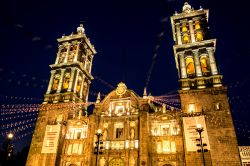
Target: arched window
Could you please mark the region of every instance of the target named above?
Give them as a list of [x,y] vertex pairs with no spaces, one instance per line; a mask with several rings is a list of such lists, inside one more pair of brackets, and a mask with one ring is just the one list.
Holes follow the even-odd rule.
[[83,77],[79,76],[76,87],[76,91],[79,95],[80,91],[82,82],[82,78]]
[[195,30],[197,30],[201,29],[200,22],[199,21],[195,21]]
[[60,78],[60,74],[56,74],[53,80],[52,89],[54,91],[56,91],[58,88],[58,86]]
[[189,34],[185,33],[184,33],[182,38],[182,42],[185,43],[183,44],[190,43],[190,38]]
[[189,77],[193,77],[195,74],[195,70],[194,61],[192,57],[187,57],[186,60],[186,68],[188,76]]
[[196,41],[202,41],[203,39],[203,33],[200,29],[200,31],[197,31],[196,34]]
[[64,77],[63,86],[63,90],[64,90],[68,89],[69,85],[70,77],[70,72],[67,72]]
[[210,72],[210,70],[208,64],[208,60],[207,56],[201,56],[200,61],[202,72],[204,76],[205,74],[205,76],[209,74]]
[[183,23],[182,26],[182,32],[187,32],[188,30],[186,23]]

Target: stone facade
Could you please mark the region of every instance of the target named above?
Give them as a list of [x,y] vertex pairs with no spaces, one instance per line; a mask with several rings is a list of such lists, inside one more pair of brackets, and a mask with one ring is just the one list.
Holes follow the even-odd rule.
[[222,84],[222,77],[218,72],[214,55],[216,44],[216,39],[211,39],[208,32],[208,10],[201,9],[195,10],[186,2],[181,13],[175,13],[171,18],[173,33],[175,44],[173,48],[179,77],[180,87],[179,93],[181,110],[159,102],[152,96],[147,96],[146,89],[142,98],[132,90],[128,89],[124,83],[119,83],[116,89],[112,91],[103,99],[98,95],[93,113],[87,116],[87,104],[89,87],[92,79],[91,70],[93,57],[96,52],[84,32],[83,26],[77,27],[77,34],[72,34],[58,39],[59,48],[55,64],[51,65],[51,77],[44,101],[40,109],[26,165],[31,166],[92,166],[96,165],[105,166],[194,166],[206,165],[223,166],[236,166],[241,165],[237,141],[227,96],[227,89]]

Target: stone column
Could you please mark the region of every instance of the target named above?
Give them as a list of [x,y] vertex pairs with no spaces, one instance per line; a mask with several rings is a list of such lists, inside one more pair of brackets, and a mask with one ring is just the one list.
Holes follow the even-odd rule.
[[53,82],[54,77],[56,72],[57,71],[53,70],[51,71],[51,75],[48,87],[46,94],[50,94]]
[[179,54],[178,52],[180,61],[180,66],[181,78],[187,78],[187,74],[185,61],[184,56],[184,52],[180,52]]
[[76,53],[75,53],[73,62],[77,62],[77,60],[79,53],[80,42],[78,42],[77,45]]
[[76,93],[76,88],[78,81],[79,74],[79,70],[77,69],[76,68],[77,73],[76,71],[76,75],[75,79],[76,77],[74,85],[73,92]]
[[180,23],[176,23],[176,34],[177,44],[180,45],[182,44],[182,40],[180,28]]
[[193,24],[193,20],[189,20],[188,23],[189,21],[189,28],[191,39],[192,44],[194,41],[195,43],[195,38]]
[[55,64],[59,64],[58,63],[60,57],[61,51],[63,47],[64,46],[60,45],[58,50],[57,57],[55,63]]
[[67,63],[68,62],[68,58],[70,49],[70,46],[72,45],[68,44],[68,47],[66,55],[64,61],[64,63]]
[[72,87],[74,79],[75,71],[77,69],[73,68],[72,67],[71,72],[69,84],[69,86],[67,90],[69,92],[73,91],[72,90]]
[[197,77],[202,76],[202,72],[201,69],[199,55],[198,54],[199,50],[197,49],[195,50],[193,50],[194,57],[194,61],[195,65],[196,75]]
[[89,71],[87,72],[91,73],[92,65],[93,58],[92,56],[89,66],[90,64]]
[[82,98],[82,97],[83,93],[82,95],[83,91],[83,88],[85,77],[86,76],[82,75],[82,82],[80,92],[80,98]]
[[65,69],[61,69],[61,73],[58,87],[57,92],[57,93],[61,93],[60,92],[62,88],[62,85],[65,71],[67,70]]
[[84,68],[86,71],[86,68],[88,60],[88,54],[87,52],[85,56],[85,61]]
[[209,57],[209,61],[212,74],[213,75],[217,75],[218,73],[218,71],[216,63],[214,56],[214,48],[210,47],[211,48],[207,48],[208,53]]

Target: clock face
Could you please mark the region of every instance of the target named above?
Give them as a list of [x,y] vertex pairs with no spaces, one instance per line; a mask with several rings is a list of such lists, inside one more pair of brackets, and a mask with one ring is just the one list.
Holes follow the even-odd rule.
[[119,158],[115,158],[117,159],[113,159],[109,162],[109,166],[125,166],[125,165],[123,160]]

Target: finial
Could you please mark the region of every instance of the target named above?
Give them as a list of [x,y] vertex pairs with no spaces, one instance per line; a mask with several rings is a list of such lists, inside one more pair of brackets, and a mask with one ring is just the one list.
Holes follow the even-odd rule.
[[144,99],[147,98],[147,90],[145,86],[143,96]]
[[202,6],[201,5],[199,10],[203,10]]
[[99,96],[101,96],[99,91],[97,98],[96,103],[100,103],[101,99],[101,97]]
[[84,33],[85,29],[83,28],[83,24],[80,24],[78,28],[77,26],[77,33],[80,34]]
[[191,5],[188,4],[188,2],[185,2],[183,8],[183,12],[188,13],[189,13],[193,10],[191,6]]
[[178,15],[178,13],[179,12],[175,11],[174,15]]

